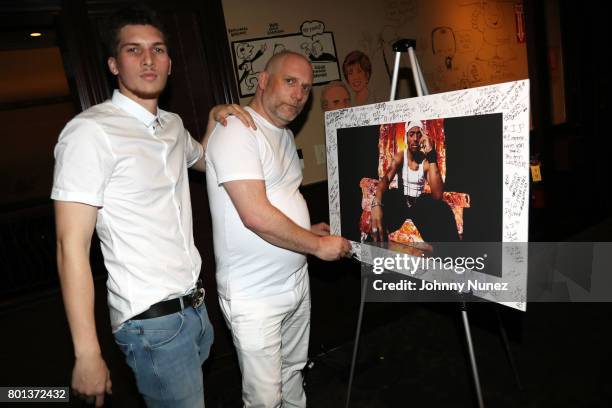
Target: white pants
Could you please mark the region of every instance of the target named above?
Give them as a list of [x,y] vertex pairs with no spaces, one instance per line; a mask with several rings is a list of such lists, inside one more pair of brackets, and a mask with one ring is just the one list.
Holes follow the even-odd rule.
[[303,388],[302,370],[307,362],[310,322],[310,301],[309,280],[307,274],[292,291],[268,297],[249,299],[237,299],[227,300],[219,298],[224,317],[231,331],[242,374],[242,388],[244,407],[249,408],[306,407],[306,398]]

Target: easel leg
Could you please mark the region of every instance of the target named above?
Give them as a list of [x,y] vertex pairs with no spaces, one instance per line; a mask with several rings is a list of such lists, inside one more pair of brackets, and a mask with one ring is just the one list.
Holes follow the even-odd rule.
[[500,332],[505,349],[507,357],[514,374],[518,389],[522,391],[523,389],[519,374],[512,354],[506,331],[501,318],[499,310],[495,305],[495,310],[499,327]]
[[[360,333],[362,320],[365,301],[366,292],[368,283],[368,279],[367,275],[364,275],[362,283],[362,288],[360,304],[359,312],[358,316],[356,333],[355,338],[352,358],[349,378],[347,394],[345,408],[349,408],[351,394],[355,368],[359,344]],[[366,267],[362,263],[362,268]]]
[[484,408],[484,404],[479,378],[475,355],[472,341],[471,334],[467,312],[467,305],[464,301],[461,304],[461,310],[468,348],[475,387],[476,392],[478,401],[478,405],[480,408]]

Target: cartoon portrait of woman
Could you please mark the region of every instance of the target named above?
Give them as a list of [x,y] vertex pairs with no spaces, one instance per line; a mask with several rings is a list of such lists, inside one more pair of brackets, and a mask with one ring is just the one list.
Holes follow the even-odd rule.
[[369,83],[372,71],[372,67],[369,57],[361,51],[354,50],[345,57],[342,67],[344,77],[354,94],[353,102],[355,106],[362,105],[375,102],[373,95],[370,91],[369,87]]

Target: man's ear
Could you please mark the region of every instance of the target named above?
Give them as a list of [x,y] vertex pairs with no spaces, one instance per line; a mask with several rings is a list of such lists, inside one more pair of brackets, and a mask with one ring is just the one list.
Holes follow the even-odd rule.
[[169,62],[168,75],[172,74],[171,73],[172,65],[172,61],[173,60],[169,59]]
[[259,73],[258,78],[258,86],[263,90],[265,90],[267,83],[269,79],[269,73],[265,71],[263,71]]
[[117,74],[118,76],[119,71],[117,67],[117,63],[116,58],[112,57],[109,57],[107,61],[108,67],[111,73],[116,76]]

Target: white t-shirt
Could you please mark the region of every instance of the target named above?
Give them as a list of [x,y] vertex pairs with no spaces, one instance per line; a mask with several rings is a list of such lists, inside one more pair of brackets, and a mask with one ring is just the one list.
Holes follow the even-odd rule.
[[158,109],[158,114],[154,115],[116,90],[111,100],[92,107],[78,115],[65,126],[54,149],[56,160],[51,198],[55,200],[77,202],[98,207],[96,227],[109,276],[107,283],[111,323],[115,332],[123,322],[149,308],[152,304],[186,294],[194,288],[201,269],[201,258],[194,244],[191,206],[187,171],[202,155],[202,148],[188,133],[177,115]]
[[264,180],[269,202],[302,228],[310,229],[310,221],[306,202],[298,189],[302,180],[302,173],[292,131],[274,126],[251,109],[247,108],[255,120],[258,130],[245,127],[237,118],[229,117],[227,127],[217,125],[209,140],[206,151],[207,187],[212,218],[218,294],[226,299],[266,297],[288,291],[307,274],[306,256],[272,245],[245,227],[223,185],[227,181],[246,180]]

